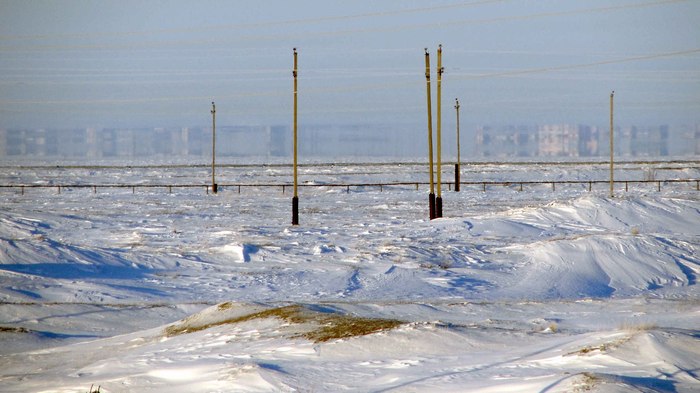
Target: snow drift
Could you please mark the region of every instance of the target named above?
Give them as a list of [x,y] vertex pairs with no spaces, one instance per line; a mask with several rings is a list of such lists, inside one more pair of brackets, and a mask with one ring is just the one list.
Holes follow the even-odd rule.
[[[3,191],[0,212],[0,353],[2,390],[8,392],[82,392],[101,385],[101,392],[226,392],[352,391],[597,392],[693,391],[698,389],[700,305],[697,278],[700,273],[700,206],[696,190],[675,188],[661,193],[634,192],[609,199],[574,186],[544,193],[508,189],[445,194],[446,219],[426,220],[425,192],[408,187],[391,190],[359,189],[348,192],[328,188],[303,190],[301,227],[289,227],[288,195],[261,192],[205,194],[191,189],[172,194],[157,190],[134,194],[118,190],[87,195],[83,190],[63,190],[60,196],[42,189],[22,194]],[[244,168],[245,173],[224,175],[250,178],[255,168]],[[399,176],[409,179],[415,174],[397,166]],[[500,166],[487,174],[495,178],[509,167]],[[282,176],[276,168],[268,168],[263,176]],[[353,180],[368,169],[353,169]],[[336,181],[319,177],[317,183]]]

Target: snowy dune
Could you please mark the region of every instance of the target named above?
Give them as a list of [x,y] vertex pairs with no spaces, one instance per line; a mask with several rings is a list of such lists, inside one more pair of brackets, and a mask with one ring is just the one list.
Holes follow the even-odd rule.
[[[289,226],[291,194],[270,188],[223,189],[218,195],[205,194],[204,189],[103,189],[33,189],[0,191],[0,390],[10,392],[87,392],[92,384],[103,392],[330,392],[334,391],[557,392],[690,392],[700,390],[700,298],[696,280],[700,272],[700,195],[691,184],[666,184],[660,193],[651,185],[635,185],[609,199],[605,188],[588,191],[587,185],[508,187],[468,188],[459,193],[444,190],[445,218],[427,221],[427,191],[410,186],[352,188],[310,187],[301,189],[300,227]],[[206,183],[207,169],[169,168],[87,169],[3,167],[0,178],[4,184],[104,184],[153,182]],[[605,178],[602,166],[530,165],[493,165],[465,167],[464,181],[589,180]],[[414,165],[351,166],[305,166],[300,173],[303,183],[425,181]],[[617,177],[632,180],[652,175],[657,179],[700,178],[700,170],[690,165],[621,165]],[[221,170],[220,183],[287,182],[289,174],[285,167],[233,167]]]

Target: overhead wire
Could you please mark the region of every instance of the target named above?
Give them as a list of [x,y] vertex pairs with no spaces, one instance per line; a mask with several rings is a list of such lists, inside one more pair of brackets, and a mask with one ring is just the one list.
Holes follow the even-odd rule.
[[[109,50],[132,50],[136,48],[147,48],[191,46],[197,46],[228,43],[236,41],[255,42],[288,40],[298,40],[308,38],[328,37],[367,33],[375,33],[398,32],[398,31],[443,28],[462,25],[470,25],[487,24],[510,21],[517,21],[533,19],[618,11],[687,2],[691,0],[659,0],[649,2],[618,5],[612,6],[587,8],[564,11],[559,11],[478,19],[467,19],[426,23],[421,23],[340,30],[331,30],[312,32],[292,33],[288,32],[276,34],[241,35],[225,38],[193,39],[187,40],[167,40],[147,42],[130,42],[117,44],[97,43],[93,44],[53,45],[49,44],[26,47],[0,47],[0,52],[8,52],[46,50]],[[480,4],[486,2],[468,3],[469,4]],[[506,0],[492,0],[488,2]]]
[[274,21],[207,26],[182,28],[159,29],[136,31],[76,33],[24,35],[0,35],[0,40],[32,40],[66,38],[76,38],[87,37],[92,38],[103,37],[135,36],[180,33],[205,32],[220,30],[245,30],[256,28],[290,25],[301,25],[317,23],[390,16],[438,11],[511,1],[513,0],[479,0],[477,1],[465,1],[448,4],[393,10],[378,11],[346,15],[334,15],[321,17],[293,19]]
[[[451,80],[467,80],[517,76],[594,67],[599,66],[657,59],[700,53],[700,47],[687,50],[659,53],[641,56],[635,56],[594,62],[513,70],[481,74],[453,75],[446,73]],[[183,101],[209,99],[201,96],[184,97],[180,96],[171,96],[169,97],[159,97],[128,99],[75,100],[0,100],[0,104],[9,105],[36,105],[41,104],[45,105],[56,104],[94,104],[127,103],[131,102],[136,103],[167,101]],[[416,85],[420,85],[420,81],[412,82],[393,82],[366,84],[355,84],[351,86],[331,86],[313,87],[305,89],[305,93],[312,94],[380,90],[411,87]],[[240,97],[282,95],[287,94],[284,90],[261,91],[226,95],[227,98]]]
[[557,71],[569,70],[594,67],[598,66],[624,63],[636,61],[648,60],[688,55],[698,53],[700,53],[700,47],[686,50],[660,53],[655,54],[614,59],[585,63],[573,64],[557,66],[540,67],[491,73],[476,75],[455,75],[456,79],[476,79],[515,76],[529,74],[543,73]]
[[[332,31],[301,33],[297,35],[285,35],[284,38],[328,36],[428,28],[443,28],[448,26],[482,24],[581,14],[617,11],[668,4],[685,2],[689,0],[662,0],[648,2],[564,11],[548,12],[524,15],[517,15],[483,19],[469,19],[437,23],[417,24]],[[457,72],[447,73],[448,77],[455,80],[465,80],[510,77],[529,77],[540,74],[546,75],[564,71],[616,64],[698,54],[700,49],[695,49],[625,57],[592,62],[471,74]],[[130,104],[187,101],[209,101],[211,96],[192,95],[156,97],[113,99],[47,100],[0,100],[1,105],[45,105]],[[488,0],[456,3],[440,6],[370,13],[262,23],[253,25],[260,26],[268,24],[296,24],[304,22],[311,23],[336,20],[386,16],[404,13],[437,10],[499,2],[504,0]],[[422,82],[405,81],[365,84],[358,84],[350,86],[318,86],[305,88],[305,94],[321,94],[392,89],[412,87]],[[329,69],[307,70],[307,75],[315,73],[351,78],[351,74],[363,79],[369,79],[376,70]],[[288,92],[279,90],[246,92],[223,95],[216,98],[237,99],[243,97],[287,96]],[[163,73],[136,73],[140,76],[181,76],[212,75],[209,71],[193,72],[174,71]],[[122,45],[52,46],[35,46],[35,48],[91,48],[104,49],[133,47],[130,43]],[[143,48],[201,42],[196,40],[184,41],[176,40],[146,43]],[[270,39],[282,37],[278,35],[249,35],[233,38],[233,40],[243,40],[257,38]],[[538,54],[534,52],[520,51],[494,51],[488,53],[521,54]],[[133,72],[121,74],[96,74],[95,77],[116,76],[134,76]],[[289,72],[285,70],[268,70],[271,74]],[[410,48],[396,49],[407,53]],[[0,81],[5,84],[21,81]],[[404,76],[412,76],[413,72],[408,71]],[[229,71],[220,71],[220,75],[225,75]],[[13,109],[3,108],[3,113]],[[135,34],[151,34],[147,31]],[[280,80],[283,78],[270,78],[269,80]],[[160,83],[152,80],[147,83]],[[106,83],[119,83],[117,80]],[[313,76],[306,78],[313,81]],[[221,41],[203,41],[207,42],[223,42]],[[687,104],[691,102],[678,101]],[[366,49],[355,49],[361,51]]]

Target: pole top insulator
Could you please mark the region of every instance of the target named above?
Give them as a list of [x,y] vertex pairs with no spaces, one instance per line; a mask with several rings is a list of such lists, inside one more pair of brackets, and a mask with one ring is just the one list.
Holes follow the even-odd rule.
[[442,44],[439,44],[439,45],[438,49],[441,50],[442,48]]

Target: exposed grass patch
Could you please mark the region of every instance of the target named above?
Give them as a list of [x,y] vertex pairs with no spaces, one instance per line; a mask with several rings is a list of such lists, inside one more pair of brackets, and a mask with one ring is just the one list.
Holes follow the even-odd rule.
[[324,322],[319,328],[299,335],[303,337],[315,342],[326,342],[332,340],[366,335],[395,328],[402,324],[401,320],[365,318],[354,316],[331,314],[332,315],[323,316],[316,322]]
[[225,302],[217,305],[217,309],[220,311],[223,311],[231,308],[234,305],[230,302]]
[[[403,322],[391,319],[368,318],[332,313],[327,313],[310,310],[299,305],[292,305],[268,309],[236,317],[199,325],[193,325],[186,320],[181,323],[165,327],[165,336],[172,336],[204,330],[220,325],[241,323],[258,319],[277,318],[292,324],[310,324],[309,330],[304,332],[295,334],[291,337],[303,337],[316,343],[345,338],[361,336],[392,329],[402,324]],[[217,306],[218,310],[223,311],[232,307],[232,303],[228,302]]]
[[435,263],[423,263],[419,264],[419,267],[430,270],[438,269],[447,270],[451,268],[452,266],[452,262],[447,260],[441,260]]
[[[217,326],[229,324],[234,324],[262,318],[275,317],[286,320],[290,317],[291,309],[299,306],[288,306],[284,307],[271,309],[236,317],[202,324],[194,324],[189,317],[178,324],[165,327],[165,336],[173,336],[187,333],[191,333],[208,329]],[[233,306],[230,302],[218,304],[217,310],[222,311],[227,310]]]
[[656,324],[652,323],[630,323],[626,322],[620,325],[619,329],[634,333],[639,332],[644,332],[654,330],[660,328]]
[[30,330],[23,327],[14,327],[0,326],[0,333],[4,332],[11,333],[30,333]]
[[576,385],[573,392],[585,392],[593,390],[601,381],[601,378],[594,374],[587,372],[581,374],[582,381]]
[[632,338],[628,336],[617,340],[604,343],[594,346],[586,346],[576,351],[566,354],[569,355],[579,355],[577,356],[587,355],[596,352],[604,353],[617,348],[629,341]]
[[90,390],[89,389],[88,393],[101,393],[101,386],[98,386],[97,389],[93,389],[94,385],[91,385]]

